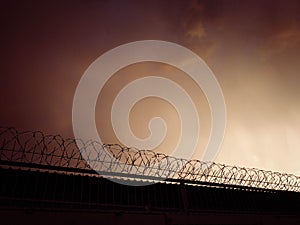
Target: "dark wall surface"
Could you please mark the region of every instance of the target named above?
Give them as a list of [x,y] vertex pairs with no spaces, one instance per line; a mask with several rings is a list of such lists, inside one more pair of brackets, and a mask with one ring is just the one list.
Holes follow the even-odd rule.
[[267,224],[300,224],[300,194],[295,192],[250,189],[246,190],[228,186],[221,187],[207,186],[180,181],[171,183],[163,182],[145,186],[127,186],[119,184],[98,176],[86,176],[82,175],[8,169],[0,169],[0,176],[1,183],[0,190],[1,224],[135,224]]

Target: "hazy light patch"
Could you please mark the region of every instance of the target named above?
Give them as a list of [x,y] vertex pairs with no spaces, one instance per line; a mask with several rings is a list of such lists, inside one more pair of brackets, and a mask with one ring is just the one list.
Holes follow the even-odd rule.
[[300,132],[299,128],[294,124],[287,125],[286,122],[279,121],[272,124],[268,122],[258,121],[261,126],[255,127],[251,126],[251,121],[248,122],[240,120],[236,122],[235,126],[228,127],[223,145],[223,150],[217,158],[217,161],[241,166],[261,168],[267,170],[271,170],[292,173],[295,171],[299,170],[300,166],[297,160],[295,159],[300,157],[300,142],[297,133]]

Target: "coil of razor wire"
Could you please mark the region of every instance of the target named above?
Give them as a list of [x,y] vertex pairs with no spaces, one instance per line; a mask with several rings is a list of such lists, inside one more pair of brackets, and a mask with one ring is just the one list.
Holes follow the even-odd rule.
[[[149,150],[142,150],[121,146],[117,144],[101,144],[95,141],[85,143],[78,140],[68,138],[66,139],[59,135],[46,135],[39,131],[28,131],[20,132],[14,128],[0,127],[0,158],[1,162],[15,162],[42,165],[56,166],[59,168],[73,168],[85,170],[95,170],[100,174],[105,171],[114,172],[118,168],[117,172],[124,173],[133,173],[143,176],[162,176],[166,178],[205,182],[230,185],[247,186],[247,187],[300,192],[300,177],[290,174],[269,171],[253,168],[246,168],[196,160],[179,159]],[[110,153],[103,156],[103,150]]]

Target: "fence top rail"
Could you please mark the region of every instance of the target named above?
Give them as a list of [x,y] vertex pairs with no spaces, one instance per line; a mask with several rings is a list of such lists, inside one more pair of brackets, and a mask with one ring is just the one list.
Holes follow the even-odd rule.
[[64,138],[60,135],[46,135],[39,131],[20,131],[11,127],[0,127],[0,160],[2,164],[17,163],[22,163],[22,165],[36,165],[42,169],[46,166],[69,169],[76,169],[80,171],[96,171],[100,174],[118,174],[118,176],[147,177],[174,180],[183,180],[204,183],[238,186],[253,188],[277,190],[300,192],[300,177],[290,174],[263,170],[255,168],[247,168],[227,165],[211,162],[205,162],[198,160],[189,160],[176,158],[149,150],[141,150],[134,148],[126,147],[116,144],[101,144],[95,141],[84,142],[76,139]]

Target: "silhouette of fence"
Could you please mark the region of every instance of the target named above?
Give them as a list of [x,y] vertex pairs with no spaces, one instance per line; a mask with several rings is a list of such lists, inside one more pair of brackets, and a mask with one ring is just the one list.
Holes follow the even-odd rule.
[[0,127],[0,165],[5,166],[22,168],[24,167],[32,169],[61,171],[88,174],[99,174],[102,176],[122,177],[134,179],[155,180],[183,180],[196,182],[204,184],[207,183],[218,185],[229,185],[239,187],[291,191],[300,192],[300,178],[295,175],[262,170],[253,168],[245,168],[195,160],[180,159],[151,151],[125,147],[115,144],[101,144],[94,141],[90,141],[85,143],[79,140],[71,139],[65,139],[59,135],[46,135],[39,131],[34,132],[30,131],[20,132],[13,128]]

